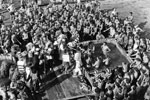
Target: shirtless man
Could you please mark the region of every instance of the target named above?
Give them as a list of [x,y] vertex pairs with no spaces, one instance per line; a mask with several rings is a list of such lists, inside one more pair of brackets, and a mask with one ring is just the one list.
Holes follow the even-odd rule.
[[116,9],[117,8],[113,8],[112,12],[111,13],[111,17],[117,16],[117,12],[118,13]]
[[128,21],[129,19],[130,23],[132,23],[134,18],[133,13],[134,12],[130,12],[129,16],[128,17]]
[[107,44],[105,43],[104,42],[102,46],[101,46],[103,54],[104,54],[106,58],[108,57],[108,53],[111,51]]

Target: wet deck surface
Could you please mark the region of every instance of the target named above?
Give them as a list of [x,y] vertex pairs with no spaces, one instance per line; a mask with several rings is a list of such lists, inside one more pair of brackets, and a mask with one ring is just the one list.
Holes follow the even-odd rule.
[[79,89],[79,81],[75,78],[71,78],[73,77],[69,78],[60,83],[58,82],[56,82],[60,84],[57,84],[52,87],[46,91],[49,98],[49,100],[58,100],[59,99],[60,100],[64,98],[68,98],[81,95],[84,95],[84,93],[80,91],[82,90]]
[[[69,75],[60,75],[62,74],[58,71],[56,71],[54,76],[60,76],[54,80],[55,81],[49,83],[49,81],[47,81],[48,85],[45,87],[47,87],[46,90],[47,98],[48,96],[49,100],[61,100],[63,98],[67,98],[77,96],[78,96],[86,94],[82,92],[79,88],[79,84],[80,84],[78,79],[76,78],[74,78]],[[108,44],[111,50],[111,51],[109,55],[109,56],[111,59],[111,63],[109,67],[112,68],[113,68],[119,65],[123,62],[128,62],[128,60],[124,57],[126,56],[122,55],[116,46],[112,44]],[[95,56],[98,56],[102,54],[101,48],[100,50],[102,44],[96,44],[96,49]],[[52,76],[51,74],[50,76]]]
[[[55,77],[61,73],[58,72],[56,73],[50,74],[49,78],[47,78],[46,90],[45,95],[47,96],[40,98],[40,97],[37,99],[42,100],[57,100],[63,98],[72,96],[81,95],[82,93],[80,89],[78,88],[79,82],[76,78],[72,78],[71,76],[67,75],[62,75],[61,77],[57,78],[56,79]],[[110,47],[112,51],[111,52],[109,56],[111,57],[112,61],[111,66],[109,67],[113,68],[115,66],[119,65],[123,62],[128,62],[127,60],[119,51],[115,46],[116,45],[109,44]],[[4,13],[5,19],[6,24],[9,24],[10,22],[9,18],[9,14],[8,13]],[[96,46],[97,52],[96,50],[96,55],[100,55],[101,51],[100,47],[101,43],[100,45],[96,45]],[[117,2],[116,4],[108,5],[103,5],[105,6],[109,6],[110,9],[111,7],[112,9],[113,5],[117,5]],[[15,4],[19,5],[18,4],[17,2],[21,0],[15,0]],[[55,80],[53,82],[49,82],[54,78],[55,78]],[[122,9],[123,8],[119,8],[121,12]]]

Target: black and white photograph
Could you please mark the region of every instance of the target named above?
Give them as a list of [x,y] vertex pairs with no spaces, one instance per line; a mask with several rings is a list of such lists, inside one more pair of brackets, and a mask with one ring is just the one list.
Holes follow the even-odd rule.
[[150,100],[150,0],[0,0],[0,100]]

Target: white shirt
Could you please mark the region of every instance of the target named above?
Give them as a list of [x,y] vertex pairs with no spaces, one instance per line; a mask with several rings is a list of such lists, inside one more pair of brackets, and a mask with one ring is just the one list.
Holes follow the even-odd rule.
[[0,86],[0,96],[2,96],[4,100],[6,99],[6,94],[2,88]]
[[17,63],[18,69],[19,71],[24,72],[25,70],[25,61],[23,60],[21,61],[20,59]]
[[60,44],[63,38],[64,40],[66,37],[64,34],[60,34],[57,39],[58,44]]
[[23,33],[22,36],[22,38],[23,40],[28,39],[28,34],[27,33]]
[[116,32],[114,28],[112,27],[110,27],[110,35],[113,37],[114,36]]
[[110,48],[106,45],[102,45],[102,49],[103,53],[107,53],[109,49]]
[[65,49],[63,44],[60,44],[59,49],[62,51],[66,50]]
[[31,69],[28,67],[25,68],[26,74],[26,78],[28,78],[31,72]]
[[139,45],[137,44],[139,43],[134,43],[133,50],[136,51]]
[[77,52],[76,54],[75,52],[74,59],[76,61],[82,62],[81,61],[81,52]]
[[80,3],[81,1],[82,0],[77,0],[77,3]]
[[30,13],[30,9],[29,7],[26,11],[26,13],[28,16],[32,16],[31,11]]
[[149,61],[149,59],[147,55],[144,55],[143,57],[143,61],[144,63],[148,63]]

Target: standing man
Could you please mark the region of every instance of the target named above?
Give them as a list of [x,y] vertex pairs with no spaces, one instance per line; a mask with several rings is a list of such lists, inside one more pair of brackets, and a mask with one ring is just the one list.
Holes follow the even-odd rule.
[[9,11],[10,15],[11,22],[14,18],[15,8],[13,3],[11,3],[7,9]]
[[108,53],[111,51],[109,47],[108,47],[106,43],[102,43],[104,44],[101,46],[103,54],[104,54],[106,58],[108,57]]
[[81,58],[81,53],[78,49],[74,55],[75,64],[74,75],[74,76],[78,76],[82,75],[81,68],[82,63]]

